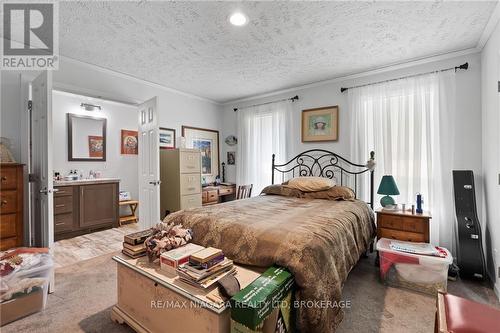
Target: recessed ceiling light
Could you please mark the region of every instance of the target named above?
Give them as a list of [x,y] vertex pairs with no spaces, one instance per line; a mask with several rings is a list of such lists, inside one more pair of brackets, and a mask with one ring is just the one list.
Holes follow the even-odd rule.
[[242,26],[246,24],[248,20],[246,16],[246,15],[240,12],[236,12],[231,15],[229,19],[230,23],[236,26]]

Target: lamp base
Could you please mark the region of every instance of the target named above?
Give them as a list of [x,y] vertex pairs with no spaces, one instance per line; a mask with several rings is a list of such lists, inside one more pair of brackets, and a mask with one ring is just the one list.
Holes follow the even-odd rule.
[[383,197],[382,197],[380,201],[382,207],[393,206],[395,205],[395,201],[391,196],[387,195]]

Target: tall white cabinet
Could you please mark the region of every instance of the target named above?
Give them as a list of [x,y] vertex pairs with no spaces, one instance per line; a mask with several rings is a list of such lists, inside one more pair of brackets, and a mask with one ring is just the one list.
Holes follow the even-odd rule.
[[201,154],[199,150],[195,149],[182,149],[160,150],[160,177],[161,181],[160,190],[160,215],[163,219],[167,212],[171,213],[180,210],[202,206],[201,169]]

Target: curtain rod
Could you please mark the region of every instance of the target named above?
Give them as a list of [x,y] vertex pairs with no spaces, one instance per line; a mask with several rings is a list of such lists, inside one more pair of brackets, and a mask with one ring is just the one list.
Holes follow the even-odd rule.
[[349,89],[357,88],[372,85],[382,83],[394,81],[407,78],[419,76],[434,73],[442,72],[451,70],[455,70],[455,72],[459,69],[467,70],[469,65],[468,66],[468,62],[465,63],[461,65],[440,70],[417,74],[411,75],[406,76],[398,78],[386,80],[360,85],[346,88],[344,87],[340,88],[341,94]]
[[[289,100],[293,102],[297,100],[299,100],[299,96],[297,95],[294,96],[290,98],[287,98],[279,100],[272,101],[264,103],[251,105],[244,108],[259,106],[264,105],[265,105],[278,102],[285,101]],[[234,108],[233,110],[234,112],[238,111],[238,108]]]

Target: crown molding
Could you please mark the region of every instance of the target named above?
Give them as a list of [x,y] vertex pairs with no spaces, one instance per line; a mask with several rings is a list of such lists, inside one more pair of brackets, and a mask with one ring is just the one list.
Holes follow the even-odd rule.
[[497,4],[487,23],[477,44],[476,47],[480,52],[484,47],[488,41],[496,27],[499,24],[500,20],[500,1],[497,0]]
[[326,85],[369,76],[393,71],[425,64],[444,60],[481,52],[476,48],[470,48],[468,49],[446,53],[423,58],[412,60],[407,62],[397,63],[376,68],[366,71],[351,74],[330,79],[293,87],[262,94],[255,95],[222,103],[223,106],[269,97],[290,92],[295,92],[301,90]]
[[182,91],[159,84],[151,81],[145,80],[135,76],[128,74],[89,63],[72,58],[63,55],[59,55],[60,59],[66,62],[83,66],[106,74],[113,75],[117,77],[129,80],[140,83],[145,84],[151,87],[156,88],[176,94],[191,98],[197,99],[202,101],[211,103],[217,105],[222,105],[219,102],[203,97]]

